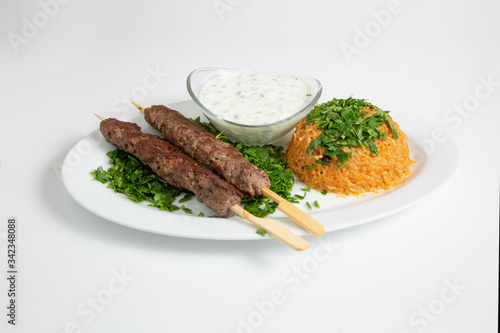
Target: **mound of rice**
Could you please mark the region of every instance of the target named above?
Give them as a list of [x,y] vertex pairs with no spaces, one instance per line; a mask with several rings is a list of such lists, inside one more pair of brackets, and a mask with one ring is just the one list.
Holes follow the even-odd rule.
[[399,135],[399,139],[394,139],[391,130],[388,125],[382,124],[379,128],[386,133],[387,139],[375,139],[375,143],[378,147],[379,155],[375,156],[369,149],[360,147],[352,148],[343,147],[344,152],[352,151],[354,154],[343,167],[339,168],[337,158],[333,157],[329,163],[324,166],[318,165],[315,161],[324,157],[324,149],[319,146],[314,149],[312,155],[307,154],[307,149],[312,140],[319,136],[322,131],[314,121],[304,126],[308,119],[304,119],[297,126],[286,152],[285,158],[290,169],[298,176],[299,180],[309,187],[314,186],[314,190],[331,192],[343,195],[359,195],[369,192],[377,192],[389,189],[404,182],[410,174],[410,165],[415,162],[410,159],[407,138],[396,122],[392,121]]

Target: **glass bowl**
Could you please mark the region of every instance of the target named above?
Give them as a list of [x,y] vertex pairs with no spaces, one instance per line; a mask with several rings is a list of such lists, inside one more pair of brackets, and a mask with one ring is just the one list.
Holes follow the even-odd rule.
[[[317,104],[322,92],[322,86],[320,82],[314,78],[296,75],[285,75],[304,80],[310,87],[312,91],[312,98],[307,105],[290,116],[284,119],[274,122],[261,125],[251,125],[241,124],[224,119],[220,116],[212,112],[200,102],[200,94],[207,83],[216,78],[228,73],[245,72],[241,70],[221,68],[199,68],[190,73],[187,79],[187,88],[190,95],[193,100],[212,124],[226,135],[231,141],[242,142],[248,145],[262,145],[274,143],[290,132],[309,112]],[[269,74],[284,75],[275,73],[265,73]]]

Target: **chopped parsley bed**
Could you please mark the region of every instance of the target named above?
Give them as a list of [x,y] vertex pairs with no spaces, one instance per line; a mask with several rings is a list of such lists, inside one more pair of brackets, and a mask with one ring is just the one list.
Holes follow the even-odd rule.
[[[325,151],[322,159],[316,160],[316,163],[323,166],[329,163],[331,159],[336,158],[338,168],[341,168],[347,164],[349,158],[353,156],[353,152],[345,152],[343,147],[352,148],[359,147],[369,149],[374,155],[378,155],[378,150],[374,140],[379,139],[386,140],[386,134],[378,128],[381,124],[387,124],[391,130],[394,139],[398,139],[398,134],[391,120],[387,115],[390,111],[384,111],[363,99],[355,99],[350,97],[347,99],[334,99],[317,106],[311,111],[307,117],[307,122],[303,125],[306,126],[312,122],[316,122],[318,128],[322,130],[321,134],[311,142],[307,150],[308,155],[312,155],[315,147],[322,147]],[[314,170],[318,167],[314,165],[307,165],[305,169]],[[367,109],[372,109],[375,113],[367,117],[368,112]]]
[[[192,192],[169,185],[162,180],[147,166],[131,155],[119,149],[116,149],[107,153],[111,166],[106,170],[101,166],[91,172],[95,180],[99,181],[116,192],[123,193],[128,198],[138,203],[146,201],[153,207],[171,212],[181,210],[189,214],[193,214],[191,210],[183,205],[178,206],[195,196]],[[247,146],[240,142],[232,142],[211,124],[202,122],[197,117],[196,122],[206,129],[216,134],[218,138],[235,146],[239,149],[247,160],[268,173],[271,183],[271,190],[292,203],[296,203],[305,198],[305,194],[302,196],[290,194],[295,182],[294,174],[286,165],[283,147],[270,145],[260,146]],[[243,196],[242,201],[246,210],[258,217],[263,217],[275,212],[278,204],[267,197],[252,198]],[[302,191],[308,192],[312,188],[306,188]],[[193,213],[203,217],[204,213]]]
[[95,180],[108,185],[107,187],[117,192],[125,194],[127,198],[138,202],[148,201],[150,206],[171,212],[181,209],[185,211],[186,207],[172,204],[179,196],[184,195],[178,200],[179,204],[189,200],[195,195],[192,192],[179,188],[168,185],[156,175],[149,166],[147,166],[131,155],[119,149],[116,149],[107,153],[111,166],[105,171],[101,165],[95,170],[91,172]]

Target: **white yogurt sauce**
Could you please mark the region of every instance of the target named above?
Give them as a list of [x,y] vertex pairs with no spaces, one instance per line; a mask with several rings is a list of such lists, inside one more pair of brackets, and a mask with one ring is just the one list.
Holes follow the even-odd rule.
[[299,78],[271,73],[244,71],[243,72],[229,73],[213,79],[207,83],[200,93],[200,101],[208,110],[226,120],[245,125],[260,125],[273,123],[288,118],[306,106],[313,98],[313,91],[307,82]]

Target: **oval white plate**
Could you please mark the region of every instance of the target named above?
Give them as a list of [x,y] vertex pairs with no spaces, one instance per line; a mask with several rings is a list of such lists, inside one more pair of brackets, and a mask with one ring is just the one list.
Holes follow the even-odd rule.
[[[172,213],[163,211],[150,207],[146,203],[138,204],[109,189],[103,184],[94,180],[90,172],[102,165],[106,170],[109,166],[107,152],[116,148],[104,140],[98,129],[78,142],[67,154],[62,167],[62,180],[70,196],[83,207],[97,215],[115,223],[144,231],[180,237],[225,240],[268,239],[255,233],[255,228],[248,222],[238,217],[226,219],[195,216],[202,211],[207,217],[215,214],[194,198],[183,204],[194,211],[192,215],[179,211]],[[460,155],[458,147],[450,137],[433,138],[432,132],[437,127],[410,113],[392,111],[391,115],[408,136],[411,156],[416,162],[412,167],[412,175],[405,183],[391,190],[358,198],[338,197],[333,194],[324,195],[312,190],[297,206],[323,224],[327,232],[351,227],[379,219],[415,205],[449,180],[458,169]],[[181,112],[188,117],[194,118],[202,114],[193,101],[184,101],[169,106]],[[310,234],[294,223],[287,217],[278,211],[270,217],[299,235],[303,236]],[[146,123],[142,115],[139,113],[124,120],[138,123],[145,132],[157,134],[159,133]],[[297,182],[293,190],[294,194],[305,194],[300,188],[306,188],[304,184]],[[306,202],[313,203],[316,199],[321,208],[307,209]],[[281,143],[289,141],[291,132]]]

